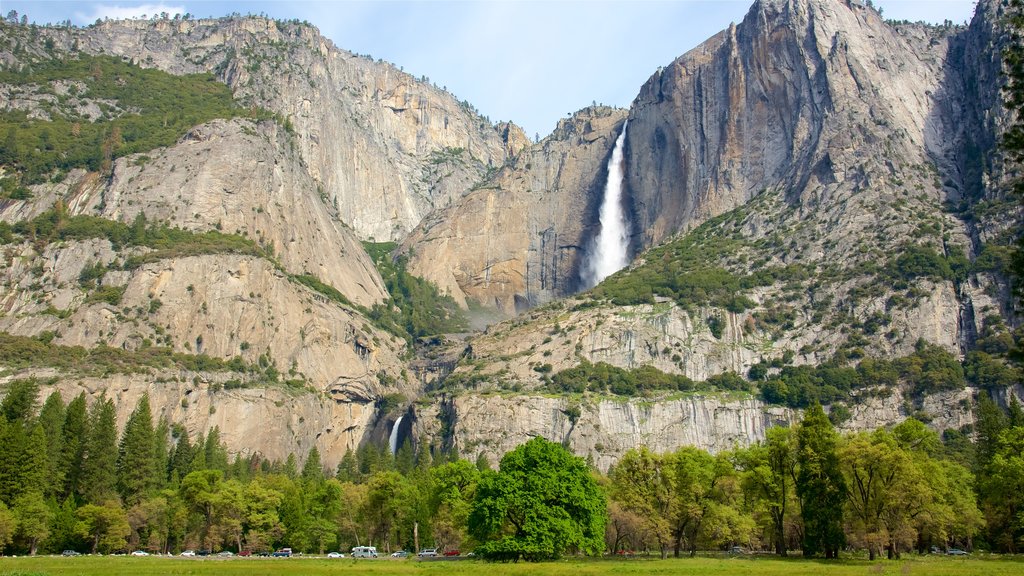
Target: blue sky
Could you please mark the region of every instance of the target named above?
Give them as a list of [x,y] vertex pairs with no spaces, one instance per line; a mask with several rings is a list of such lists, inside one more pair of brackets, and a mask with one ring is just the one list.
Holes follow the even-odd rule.
[[[308,20],[339,47],[392,62],[416,76],[424,76],[470,103],[492,120],[513,120],[531,136],[549,134],[559,118],[594,102],[627,107],[645,80],[657,69],[745,15],[753,0],[575,0],[417,1],[258,1],[234,2],[195,0],[135,1],[2,0],[0,10],[5,15],[13,9],[39,23],[69,20],[81,26],[103,17],[133,17],[161,13],[190,13],[197,17],[220,16],[232,13],[264,13],[275,18]],[[874,0],[887,18],[940,22],[947,19],[959,24],[970,20],[975,0]]]

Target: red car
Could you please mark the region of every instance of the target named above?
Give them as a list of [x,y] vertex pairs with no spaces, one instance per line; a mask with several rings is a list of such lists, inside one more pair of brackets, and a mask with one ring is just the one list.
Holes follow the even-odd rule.
[[444,556],[449,557],[455,556],[459,556],[460,555],[460,551],[456,549],[457,550],[448,550],[444,552]]
[[251,550],[243,550],[238,553],[238,556],[243,557],[248,557],[252,555],[252,554]]

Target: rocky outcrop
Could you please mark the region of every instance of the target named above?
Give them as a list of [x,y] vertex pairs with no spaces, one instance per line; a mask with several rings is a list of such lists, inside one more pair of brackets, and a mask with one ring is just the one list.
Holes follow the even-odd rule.
[[291,150],[292,138],[273,122],[252,123],[246,120],[216,121],[194,128],[176,146],[145,155],[118,159],[109,186],[77,186],[66,199],[72,211],[130,222],[141,212],[149,219],[196,231],[214,230],[247,235],[277,256],[285,269],[294,274],[310,274],[335,287],[355,303],[369,306],[388,297],[375,267],[352,232],[338,221],[336,212],[318,192],[317,184],[304,169],[300,157]]
[[336,206],[341,219],[363,237],[381,241],[401,238],[433,208],[446,205],[483,177],[489,167],[500,167],[526,140],[519,128],[503,124],[499,129],[451,94],[382,61],[340,50],[308,24],[272,20],[260,17],[235,17],[215,20],[156,20],[104,21],[84,29],[41,31],[61,49],[118,55],[148,67],[156,67],[174,74],[212,72],[228,84],[244,103],[266,107],[287,119],[295,134],[298,149],[309,173],[321,188],[327,201]]
[[437,284],[464,305],[468,299],[509,315],[571,293],[579,287],[579,270],[587,241],[596,234],[596,216],[607,174],[606,165],[626,112],[600,107],[582,110],[570,119],[562,120],[552,135],[524,151],[494,177],[449,207],[428,217],[406,240],[403,247],[411,254],[410,269],[414,273]]

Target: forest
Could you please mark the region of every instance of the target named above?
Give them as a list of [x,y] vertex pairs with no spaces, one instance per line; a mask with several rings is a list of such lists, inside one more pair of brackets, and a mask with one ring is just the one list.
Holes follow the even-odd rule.
[[840,436],[818,403],[811,406],[797,426],[770,429],[763,441],[715,454],[691,446],[661,455],[642,447],[629,450],[607,471],[600,471],[559,444],[538,437],[503,456],[496,470],[483,454],[473,462],[420,441],[404,442],[396,454],[368,443],[346,453],[336,468],[326,469],[316,448],[279,462],[254,454],[230,456],[217,429],[193,439],[181,424],[155,419],[147,396],[143,396],[121,430],[117,429],[114,403],[104,396],[89,402],[83,393],[67,402],[55,391],[40,404],[41,381],[25,379],[12,382],[0,404],[0,553],[31,554],[70,551],[109,553],[139,550],[166,553],[189,549],[263,552],[285,546],[311,554],[372,544],[384,551],[430,547],[468,552],[493,560],[549,560],[568,555],[643,554],[665,557],[732,548],[832,557],[849,550],[866,551],[871,558],[952,547],[1017,553],[1024,539],[1024,412],[1014,400],[1004,409],[983,393],[977,406],[977,444],[960,435],[941,436],[913,418],[891,428]]

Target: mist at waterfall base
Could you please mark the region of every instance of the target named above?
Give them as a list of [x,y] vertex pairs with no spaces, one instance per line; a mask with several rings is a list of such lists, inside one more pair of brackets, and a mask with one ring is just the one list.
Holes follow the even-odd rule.
[[593,241],[581,271],[581,279],[584,289],[592,288],[607,277],[628,265],[629,226],[622,204],[622,196],[624,177],[624,156],[623,151],[628,123],[624,123],[615,145],[607,166],[608,175],[599,212],[600,231]]
[[403,416],[399,416],[396,420],[393,426],[390,434],[389,443],[390,450],[392,455],[395,455],[397,452],[397,447],[399,430],[400,426]]

